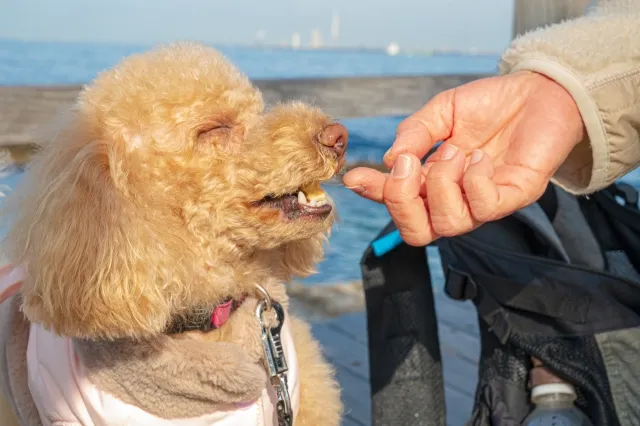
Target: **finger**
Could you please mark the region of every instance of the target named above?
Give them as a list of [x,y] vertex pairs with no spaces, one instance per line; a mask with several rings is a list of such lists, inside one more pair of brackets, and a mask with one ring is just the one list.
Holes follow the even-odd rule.
[[465,172],[462,181],[462,185],[466,195],[469,208],[472,215],[477,221],[484,222],[491,220],[497,215],[498,199],[499,195],[497,186],[493,181],[494,169],[490,158],[487,154],[480,150],[475,150],[471,156],[470,163]]
[[428,175],[429,171],[434,164],[442,158],[442,153],[445,149],[446,144],[442,144],[433,154],[428,157],[428,158],[422,166],[422,172],[423,178],[422,176],[421,190],[420,194],[423,199],[426,199],[426,176]]
[[385,155],[383,160],[390,169],[400,153],[410,153],[422,159],[437,142],[450,138],[453,126],[455,89],[450,89],[437,95],[422,108],[401,122],[397,129],[395,140],[391,148]]
[[464,172],[465,158],[464,154],[451,144],[445,144],[442,149],[440,160],[433,163],[426,177],[426,191],[431,225],[435,233],[441,236],[454,236],[470,231],[479,225],[469,210],[460,183]]
[[422,176],[421,177],[420,192],[419,194],[422,199],[426,201],[427,198],[426,193],[426,177],[431,167],[434,163],[432,162],[426,162],[422,167],[421,172]]
[[542,173],[523,166],[509,165],[505,164],[495,169],[493,180],[496,185],[498,190],[498,194],[496,214],[492,220],[496,220],[506,216],[526,206],[535,202],[544,192],[549,181],[549,177]]
[[[452,145],[457,148],[455,144],[451,143],[452,137],[450,140],[442,144],[438,148],[433,154],[429,156],[425,162],[422,167],[423,181],[423,186],[421,190],[421,196],[426,199],[426,187],[424,184],[427,176],[430,169],[435,163],[443,158],[443,152],[446,151],[446,145]],[[465,152],[465,170],[471,158],[467,158]]]
[[419,196],[422,176],[420,162],[416,156],[409,154],[403,154],[398,157],[390,176],[384,187],[383,200],[404,241],[409,245],[418,246],[426,245],[436,238],[431,228],[423,199]]
[[525,167],[504,165],[494,170],[490,157],[482,151],[474,151],[471,162],[464,175],[462,182],[472,215],[477,221],[486,222],[500,219],[537,200],[545,188],[544,179],[541,175]]
[[0,269],[0,304],[19,291],[25,276],[23,268],[15,267],[9,265]]
[[380,172],[376,170],[362,167],[353,169],[346,173],[343,177],[343,182],[346,187],[361,196],[370,200],[380,203],[382,202],[384,186],[389,174]]
[[445,143],[440,145],[436,151],[431,155],[427,159],[422,166],[422,185],[420,191],[420,195],[423,199],[427,199],[427,192],[426,179],[432,166],[438,161],[442,159],[442,154],[446,149],[447,144]]

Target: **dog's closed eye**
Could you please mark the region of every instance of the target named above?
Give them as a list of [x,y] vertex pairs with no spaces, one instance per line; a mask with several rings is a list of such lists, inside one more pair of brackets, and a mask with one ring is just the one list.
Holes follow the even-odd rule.
[[230,134],[233,126],[226,124],[218,124],[210,127],[206,127],[198,131],[197,136],[198,140],[206,140],[212,138],[219,138],[224,137]]

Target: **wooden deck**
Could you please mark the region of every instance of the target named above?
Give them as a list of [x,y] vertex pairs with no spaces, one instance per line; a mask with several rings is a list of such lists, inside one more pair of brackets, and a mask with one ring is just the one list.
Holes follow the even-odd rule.
[[[470,415],[477,377],[477,365],[480,345],[478,329],[474,306],[469,302],[462,303],[451,300],[444,293],[436,291],[435,298],[444,373],[447,422],[449,426],[462,426]],[[346,414],[343,426],[371,426],[371,413],[366,321],[364,312],[346,314],[327,320],[318,320],[313,323],[313,332],[322,344],[326,355],[337,369],[338,378],[342,387]]]

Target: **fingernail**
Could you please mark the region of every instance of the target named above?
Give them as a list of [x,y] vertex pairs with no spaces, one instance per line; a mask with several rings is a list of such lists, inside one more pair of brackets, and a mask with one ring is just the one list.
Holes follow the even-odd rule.
[[362,185],[358,185],[356,186],[346,186],[346,188],[360,195],[364,194],[366,191],[365,187],[361,186]]
[[470,164],[474,164],[477,163],[482,160],[482,159],[484,155],[482,151],[480,150],[474,150],[470,158]]
[[408,177],[412,171],[413,167],[413,163],[412,158],[406,155],[402,154],[397,158],[391,173],[394,178],[401,179]]
[[383,156],[383,160],[386,160],[390,154],[392,150],[392,148],[388,149],[390,150],[387,150]]
[[441,159],[444,160],[449,160],[454,157],[457,152],[457,148],[455,146],[447,144],[443,147]]

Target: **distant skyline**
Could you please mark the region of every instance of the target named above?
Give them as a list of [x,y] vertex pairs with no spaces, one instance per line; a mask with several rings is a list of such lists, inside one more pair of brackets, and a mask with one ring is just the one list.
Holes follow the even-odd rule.
[[321,2],[309,0],[230,0],[225,2],[207,0],[0,0],[0,37],[33,41],[59,41],[152,44],[187,39],[219,44],[252,44],[258,41],[265,44],[290,43],[293,32],[300,34],[302,45],[310,46],[313,29],[319,30],[325,44],[330,42],[331,21],[334,11],[340,15],[340,46],[383,47],[393,41],[405,49],[478,49],[484,51],[499,51],[506,47],[511,35],[513,8],[513,0],[325,0]]

